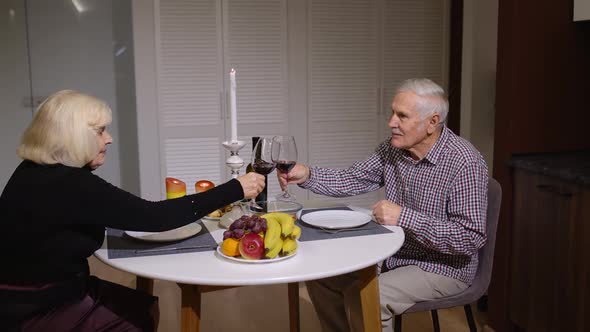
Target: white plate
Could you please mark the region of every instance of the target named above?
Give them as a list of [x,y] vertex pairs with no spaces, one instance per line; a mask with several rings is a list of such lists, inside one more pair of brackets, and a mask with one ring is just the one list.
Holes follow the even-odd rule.
[[234,257],[228,256],[222,253],[221,248],[221,246],[217,246],[217,253],[226,259],[233,261],[242,263],[259,264],[272,263],[282,261],[290,258],[296,255],[298,251],[297,250],[294,254],[287,256],[279,256],[276,258],[272,259],[268,259],[250,260],[238,257]]
[[194,222],[175,229],[162,232],[150,232],[128,231],[124,231],[127,235],[140,240],[146,241],[159,242],[163,242],[181,240],[193,236],[197,234],[201,231],[202,227],[200,224]]
[[310,225],[322,228],[331,229],[352,228],[361,226],[371,221],[371,217],[364,213],[355,211],[343,210],[324,210],[306,213],[301,218],[304,222]]

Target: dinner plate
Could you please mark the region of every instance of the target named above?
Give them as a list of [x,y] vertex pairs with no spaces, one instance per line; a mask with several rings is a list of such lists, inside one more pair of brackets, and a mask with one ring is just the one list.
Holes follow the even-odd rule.
[[295,253],[288,256],[279,256],[275,258],[271,259],[267,259],[251,260],[238,257],[234,257],[228,256],[222,253],[221,248],[221,246],[217,246],[217,253],[223,257],[224,258],[233,261],[242,263],[255,264],[261,264],[272,263],[282,261],[290,258],[295,256],[296,255],[298,251],[295,252]]
[[342,210],[324,210],[320,211],[310,212],[305,214],[300,218],[307,224],[317,227],[329,229],[335,229],[359,227],[371,221],[371,217],[365,213],[356,211]]
[[162,242],[182,240],[195,235],[201,231],[202,227],[200,224],[194,222],[184,226],[174,229],[162,232],[151,232],[129,231],[125,231],[125,234],[136,239],[143,240],[143,241]]

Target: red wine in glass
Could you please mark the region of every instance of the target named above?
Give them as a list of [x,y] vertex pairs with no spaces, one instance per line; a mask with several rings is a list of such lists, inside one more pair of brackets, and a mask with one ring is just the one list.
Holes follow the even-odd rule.
[[[259,174],[266,176],[274,170],[276,164],[272,158],[272,138],[265,137],[261,137],[255,145],[252,152],[251,161],[251,166],[253,171]],[[267,202],[260,202],[260,204],[256,203],[256,201],[253,197],[249,205],[257,211],[267,211],[264,207]],[[262,198],[266,201],[266,195],[262,196],[259,195],[257,198]],[[261,203],[263,206],[260,206]]]
[[282,172],[288,173],[294,167],[296,163],[296,161],[287,161],[281,160],[277,162],[276,167],[278,169]]
[[[272,159],[276,164],[277,170],[286,174],[287,184],[289,179],[289,172],[293,169],[296,164],[297,157],[297,148],[294,136],[273,136],[272,153]],[[296,196],[290,192],[286,186],[285,190],[277,196],[277,200],[294,201]]]
[[275,163],[271,162],[267,162],[262,160],[255,160],[253,164],[252,165],[253,170],[257,173],[263,175],[267,175],[272,172],[275,168]]

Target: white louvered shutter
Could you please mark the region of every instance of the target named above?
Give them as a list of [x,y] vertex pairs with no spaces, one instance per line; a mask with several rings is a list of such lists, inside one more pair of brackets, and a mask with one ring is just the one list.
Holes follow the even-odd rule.
[[[347,168],[355,161],[364,159],[374,150],[378,143],[378,98],[378,76],[379,48],[377,15],[378,10],[375,0],[310,0],[310,9],[308,45],[309,73],[309,116],[308,121],[309,143],[309,164],[316,166],[339,168]],[[358,196],[337,199],[311,194],[309,199],[335,200],[364,207],[370,206],[379,198],[378,191]]]
[[[236,106],[238,117],[238,129],[239,139],[247,142],[246,146],[241,150],[240,155],[245,163],[241,173],[245,172],[245,167],[250,161],[252,148],[251,143],[252,136],[270,136],[287,134],[287,37],[286,0],[226,0],[224,8],[224,41],[225,73],[229,72],[230,68],[236,68]],[[275,173],[270,173],[269,178],[268,196],[272,197],[280,192]]]
[[[383,73],[384,77],[383,110],[383,119],[388,119],[391,114],[391,104],[395,87],[399,85],[403,80],[411,78],[429,78],[445,88],[447,48],[446,44],[448,32],[447,20],[448,14],[444,5],[445,0],[396,0],[394,1],[385,1],[382,18],[384,27],[383,40]],[[386,126],[382,126],[383,138],[390,135],[390,131]]]
[[159,28],[156,36],[158,60],[159,125],[162,154],[162,181],[165,176],[177,177],[187,183],[187,193],[194,193],[194,183],[201,179],[208,179],[218,184],[223,181],[222,170],[224,166],[224,150],[221,145],[224,129],[221,109],[223,82],[220,76],[222,66],[220,49],[218,5],[217,0],[159,0]]

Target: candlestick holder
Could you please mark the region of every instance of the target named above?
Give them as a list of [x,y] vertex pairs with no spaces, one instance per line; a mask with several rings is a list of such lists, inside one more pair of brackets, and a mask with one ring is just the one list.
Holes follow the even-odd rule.
[[239,141],[234,141],[230,142],[225,140],[222,144],[226,149],[230,151],[230,156],[226,159],[226,163],[227,167],[231,169],[231,178],[238,178],[240,168],[244,165],[244,161],[239,155],[239,151],[245,146],[246,142],[238,140]]

